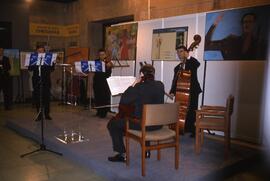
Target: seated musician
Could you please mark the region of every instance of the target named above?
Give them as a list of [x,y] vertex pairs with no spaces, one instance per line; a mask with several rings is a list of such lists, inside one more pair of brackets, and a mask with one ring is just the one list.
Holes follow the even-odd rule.
[[[132,86],[129,87],[123,94],[120,101],[120,105],[134,105],[134,110],[131,115],[133,117],[139,119],[142,117],[142,110],[144,104],[159,104],[164,103],[164,86],[162,82],[154,80],[155,68],[151,65],[148,64],[143,66],[140,70],[140,79],[135,81]],[[123,140],[126,122],[125,122],[124,118],[119,118],[119,119],[115,117],[109,121],[107,127],[109,131],[110,135],[112,139],[113,149],[116,153],[116,155],[108,158],[109,161],[116,162],[125,162],[126,158],[124,153],[126,152],[125,147]],[[130,129],[141,130],[140,123],[139,123],[130,122]],[[148,131],[156,130],[161,128],[161,126],[150,126],[145,128]],[[146,152],[146,158],[150,158],[150,152]],[[147,142],[145,143],[148,145],[151,143]]]
[[191,71],[191,77],[190,96],[190,100],[187,114],[186,118],[185,131],[191,133],[190,137],[194,137],[195,135],[195,127],[194,122],[195,124],[196,115],[195,110],[197,110],[198,106],[198,99],[199,95],[202,91],[197,77],[197,70],[200,65],[199,61],[193,57],[189,55],[188,49],[184,46],[180,46],[176,48],[177,54],[180,60],[180,62],[174,69],[174,76],[170,92],[171,96],[176,94],[176,90],[178,77],[178,71],[182,69]]

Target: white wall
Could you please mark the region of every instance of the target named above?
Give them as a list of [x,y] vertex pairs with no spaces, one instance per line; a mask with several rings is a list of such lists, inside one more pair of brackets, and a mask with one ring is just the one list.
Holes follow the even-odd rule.
[[[261,61],[252,62],[252,61],[215,61],[211,62],[207,62],[205,85],[205,91],[204,104],[217,105],[224,106],[228,95],[231,94],[235,96],[235,104],[231,127],[232,137],[236,137],[245,140],[260,143],[262,138],[261,135],[261,112],[263,83],[265,62]],[[188,46],[192,43],[194,34],[200,34],[202,38],[202,41],[199,46],[191,55],[198,59],[201,64],[198,70],[198,78],[202,88],[203,82],[204,63],[203,59],[204,47],[205,23],[205,13],[204,13],[172,17],[138,22],[137,57],[136,64],[137,68],[136,75],[138,75],[139,61],[146,61],[151,64],[152,33],[154,29],[188,26]],[[156,69],[156,79],[164,82],[166,91],[169,92],[173,76],[173,69],[179,63],[176,61],[155,61],[154,65]],[[202,93],[199,99],[199,106],[201,103]]]
[[[266,68],[265,75],[266,78],[264,84],[264,92],[263,96],[264,106],[262,113],[263,117],[263,129],[262,127],[263,133],[263,144],[267,146],[267,149],[269,160],[270,161],[270,124],[270,87],[270,45],[268,48],[268,60]],[[270,39],[270,35],[269,33],[269,37]]]

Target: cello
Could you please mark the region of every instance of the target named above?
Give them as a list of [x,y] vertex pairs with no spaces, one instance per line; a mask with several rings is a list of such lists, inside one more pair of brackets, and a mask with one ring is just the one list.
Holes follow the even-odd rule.
[[[135,109],[135,105],[133,104],[123,104],[119,103],[118,108],[118,113],[115,113],[117,114],[110,119],[112,120],[116,120],[130,118],[132,117],[132,113],[133,113]],[[137,83],[139,83],[144,81],[144,77],[141,77],[141,78],[140,82]],[[140,67],[143,67],[143,63],[139,61]],[[123,97],[125,93],[123,93],[122,95]],[[148,63],[144,62],[146,66],[146,64]],[[136,119],[135,117],[134,119]]]
[[[179,131],[180,133],[184,133],[185,123],[188,110],[190,102],[190,97],[191,77],[191,71],[189,70],[185,70],[182,68],[180,68],[177,74],[176,90],[175,97],[175,102],[179,102]],[[193,37],[194,40],[190,46],[189,45],[188,52],[195,50],[193,49],[197,47],[201,41],[201,36],[197,34]],[[182,65],[180,64],[181,67],[183,67],[183,62]]]

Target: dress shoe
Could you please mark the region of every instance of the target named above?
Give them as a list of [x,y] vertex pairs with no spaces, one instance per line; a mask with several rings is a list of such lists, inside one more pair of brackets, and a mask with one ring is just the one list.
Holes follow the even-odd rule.
[[108,157],[108,159],[109,161],[114,162],[125,162],[126,161],[126,157],[119,153],[119,154],[114,155],[116,156]]
[[145,158],[148,159],[150,158],[151,154],[151,152],[150,151],[146,151],[145,154]]
[[52,118],[48,115],[44,117],[46,118],[44,119],[48,120],[52,120]]

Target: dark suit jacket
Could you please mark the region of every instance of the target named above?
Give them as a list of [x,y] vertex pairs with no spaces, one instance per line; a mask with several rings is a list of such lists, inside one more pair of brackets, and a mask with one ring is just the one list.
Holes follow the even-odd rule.
[[146,104],[160,104],[164,103],[164,92],[165,94],[164,88],[164,84],[160,81],[150,80],[149,80],[136,84],[133,88],[132,86],[127,89],[122,95],[120,102],[120,104],[127,105],[134,105],[135,107],[134,115],[137,119],[142,117],[142,113],[143,105]]
[[[41,66],[41,74],[42,84],[43,88],[50,88],[51,86],[51,78],[50,76],[52,71],[54,71],[54,66],[49,66],[43,65],[45,66]],[[29,66],[28,69],[29,71],[33,71],[32,82],[34,90],[35,89],[37,89],[39,84],[40,79],[39,74],[39,66]]]
[[[191,95],[194,94],[198,94],[202,92],[202,90],[198,81],[197,74],[197,70],[200,65],[199,61],[193,57],[189,57],[191,58],[187,60],[186,59],[185,70],[190,70],[191,72],[191,87],[190,89]],[[170,93],[171,93],[175,94],[176,90],[176,88],[178,76],[177,74],[181,67],[180,68],[180,64],[178,64],[174,69],[174,77],[173,79],[171,88]]]
[[[105,67],[105,72],[95,72],[93,79],[93,87],[95,98],[95,105],[97,106],[101,106],[110,104],[110,99],[111,93],[106,79],[110,77],[113,69]],[[109,110],[108,108],[105,109]]]
[[[164,85],[161,81],[149,80],[136,84],[133,88],[132,86],[130,87],[122,94],[120,102],[121,105],[134,105],[135,109],[132,116],[138,118],[139,120],[142,116],[143,106],[145,104],[160,104],[164,103],[164,93],[165,95]],[[129,125],[131,129],[140,130],[141,128],[139,124],[136,124],[132,122],[131,121]],[[158,126],[150,126],[146,127],[147,132],[148,131],[160,129],[162,126],[156,125]]]

